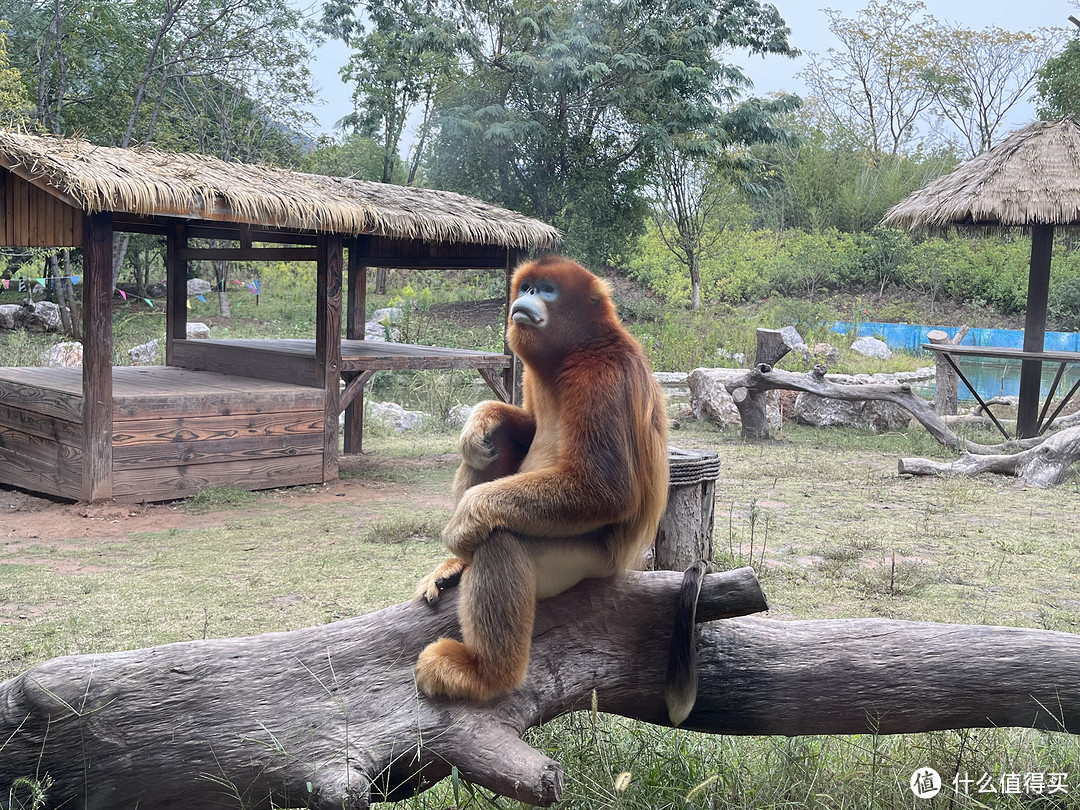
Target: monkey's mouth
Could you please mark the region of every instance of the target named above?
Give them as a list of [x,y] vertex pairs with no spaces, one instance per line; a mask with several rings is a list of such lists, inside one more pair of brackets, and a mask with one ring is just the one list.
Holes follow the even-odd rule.
[[511,308],[511,318],[515,323],[530,326],[540,326],[544,324],[545,320],[542,313],[528,304],[523,302],[516,302]]

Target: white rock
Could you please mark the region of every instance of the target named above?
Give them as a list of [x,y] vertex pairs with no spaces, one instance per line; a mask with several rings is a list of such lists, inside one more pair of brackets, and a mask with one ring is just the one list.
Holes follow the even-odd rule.
[[61,321],[59,308],[57,304],[47,301],[39,301],[33,303],[29,310],[24,308],[21,326],[32,331],[56,332],[61,330]]
[[160,342],[157,338],[146,343],[134,347],[128,350],[129,356],[135,365],[153,365],[157,364],[158,356],[160,349]]
[[887,344],[877,338],[869,337],[863,337],[855,340],[851,345],[852,350],[864,356],[884,359],[888,359],[892,357],[892,353]]
[[21,320],[23,308],[21,304],[2,304],[0,307],[0,328],[11,330],[18,328]]
[[188,322],[186,328],[186,333],[187,339],[209,339],[210,335],[210,327],[204,323],[198,322]]
[[407,410],[398,404],[391,402],[370,402],[369,418],[373,424],[381,425],[400,433],[422,427],[425,415],[421,412]]
[[902,428],[910,423],[912,416],[907,410],[893,403],[878,400],[846,401],[826,398],[803,392],[797,397],[792,413],[792,420],[799,424],[820,427],[856,427],[881,432]]
[[80,341],[56,343],[44,355],[44,365],[51,367],[81,367],[83,355],[83,347]]
[[447,425],[460,429],[463,428],[474,407],[468,405],[460,404],[450,408],[446,420]]

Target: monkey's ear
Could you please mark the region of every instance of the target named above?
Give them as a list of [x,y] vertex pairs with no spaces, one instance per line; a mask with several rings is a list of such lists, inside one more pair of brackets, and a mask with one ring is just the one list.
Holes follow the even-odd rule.
[[606,298],[610,299],[613,295],[613,288],[610,282],[605,279],[597,277],[596,283],[592,289],[590,296],[590,300],[594,305],[598,305]]

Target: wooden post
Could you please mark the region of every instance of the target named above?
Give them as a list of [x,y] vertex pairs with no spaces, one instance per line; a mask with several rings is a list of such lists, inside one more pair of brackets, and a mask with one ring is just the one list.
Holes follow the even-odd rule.
[[[367,267],[361,263],[360,259],[367,254],[369,236],[357,236],[350,243],[348,253],[348,277],[346,319],[346,337],[350,340],[366,340],[366,311]],[[358,454],[362,452],[364,397],[362,388],[345,410],[344,439],[344,454]]]
[[[956,415],[958,410],[958,378],[955,372],[941,353],[935,353],[935,394],[934,401],[936,413],[940,415]],[[940,330],[932,330],[927,334],[928,342],[935,345],[949,344],[950,340],[945,332]]]
[[[1023,350],[1027,352],[1043,352],[1045,347],[1045,331],[1051,259],[1053,240],[1053,225],[1037,224],[1032,227],[1032,243]],[[1023,360],[1021,366],[1017,428],[1017,437],[1022,439],[1036,436],[1038,432],[1038,417],[1040,400],[1042,362],[1037,360]]]
[[513,274],[522,257],[521,252],[513,249],[507,249],[503,327],[504,341],[504,352],[512,357],[511,364],[504,374],[504,388],[509,394],[511,403],[519,406],[523,405],[523,392],[522,383],[523,367],[517,357],[511,353],[507,339],[507,330],[513,294],[511,287],[511,282]]
[[187,335],[187,261],[179,257],[179,251],[186,249],[188,243],[186,222],[179,221],[169,224],[166,242],[166,285],[167,289],[166,322],[166,365],[173,365],[174,341],[186,339]]
[[317,247],[317,310],[316,333],[316,372],[323,384],[325,395],[323,482],[336,480],[338,476],[339,458],[338,444],[339,428],[339,403],[341,356],[341,318],[343,259],[343,240],[340,234],[320,235]]
[[719,473],[720,461],[716,452],[685,450],[669,446],[668,457],[670,476],[668,504],[659,524],[654,546],[653,568],[683,571],[697,561],[712,559],[714,522],[715,483]]
[[113,335],[112,314],[113,229],[111,211],[85,216],[83,231],[83,358],[82,367],[83,389],[82,437],[83,447],[82,482],[82,499],[88,502],[112,497],[112,418],[113,401],[112,368]]

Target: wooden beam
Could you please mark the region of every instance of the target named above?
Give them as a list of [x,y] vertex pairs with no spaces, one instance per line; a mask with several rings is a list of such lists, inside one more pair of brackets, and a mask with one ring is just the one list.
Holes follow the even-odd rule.
[[323,477],[324,482],[336,480],[338,476],[339,399],[341,364],[341,336],[343,257],[343,238],[339,235],[328,235],[320,237],[318,248],[316,303],[317,307],[315,352],[316,358],[316,372],[323,384],[326,393],[325,406]]
[[112,311],[113,230],[111,213],[106,212],[86,216],[83,227],[83,361],[82,366],[83,388],[83,412],[82,417],[83,441],[82,499],[88,502],[112,497],[112,412],[113,408],[112,369],[113,334]]
[[[1032,242],[1023,348],[1025,352],[1040,352],[1044,350],[1049,281],[1054,229],[1052,225],[1037,224],[1032,227]],[[1023,360],[1021,370],[1017,424],[1017,437],[1021,439],[1035,437],[1038,433],[1038,419],[1040,399],[1042,362],[1037,360]]]
[[[366,318],[367,272],[366,255],[370,240],[365,236],[360,236],[350,241],[348,255],[348,297],[346,329],[346,337],[351,340],[364,340],[366,336]],[[370,377],[370,373],[357,385],[358,376],[349,381],[346,389],[343,449],[344,454],[358,454],[362,452],[364,395],[363,386]]]
[[241,247],[239,248],[185,248],[179,251],[178,255],[181,260],[188,261],[204,260],[247,261],[318,261],[317,248],[297,247]]
[[187,262],[180,258],[180,254],[187,246],[187,225],[180,220],[171,224],[166,238],[166,280],[167,294],[166,317],[166,365],[174,365],[174,341],[187,339]]

